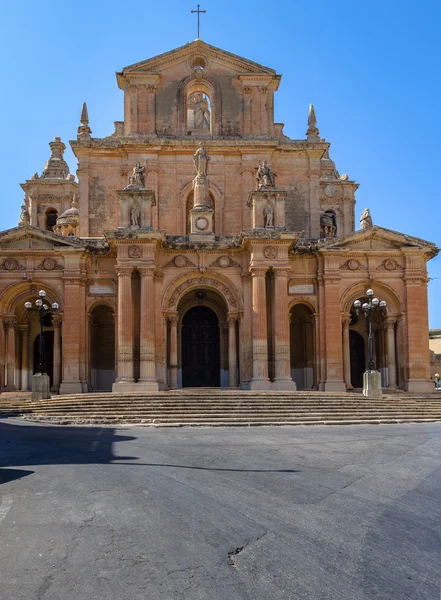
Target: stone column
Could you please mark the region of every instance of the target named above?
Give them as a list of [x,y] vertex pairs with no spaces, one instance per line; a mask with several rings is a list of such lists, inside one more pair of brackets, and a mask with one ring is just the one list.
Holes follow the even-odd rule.
[[118,377],[112,389],[117,392],[135,390],[134,381],[133,340],[133,309],[132,286],[132,268],[125,268],[117,267],[118,281],[118,324],[117,328],[118,332]]
[[350,342],[349,329],[350,317],[344,316],[342,321],[343,327],[343,349],[344,371],[344,378],[345,384],[347,389],[353,389],[351,381],[350,356]]
[[253,360],[253,375],[250,384],[250,389],[254,390],[259,389],[270,389],[271,385],[268,375],[268,351],[267,328],[266,286],[265,276],[266,274],[266,269],[254,269],[251,271],[252,281],[252,338]]
[[177,324],[178,320],[177,316],[173,316],[169,318],[171,327],[170,332],[170,389],[177,389],[178,385],[178,351],[177,328]]
[[310,223],[309,233],[311,238],[320,238],[320,216],[321,212],[320,203],[320,159],[315,158],[310,160],[309,181],[309,201]]
[[55,392],[59,392],[61,380],[61,332],[62,320],[60,315],[54,315],[53,319],[54,335],[53,358],[53,385],[51,391]]
[[6,372],[6,376],[7,382],[6,389],[11,391],[16,389],[14,378],[15,376],[16,348],[15,328],[16,322],[16,318],[9,318],[5,320],[5,325],[7,329],[6,340],[6,357],[7,361]]
[[[244,135],[252,135],[252,122],[251,107],[251,103],[252,87],[244,87],[244,111],[243,115],[244,123]],[[250,191],[248,190],[247,194]]]
[[237,362],[236,339],[236,317],[229,316],[228,321],[228,332],[229,348],[228,353],[229,367],[229,387],[237,388]]
[[395,339],[395,321],[392,319],[387,319],[387,346],[388,368],[389,388],[396,388],[397,384],[396,377],[396,362]]
[[21,373],[21,389],[24,391],[29,391],[29,326],[25,325],[21,330],[22,342]]
[[273,389],[288,390],[296,390],[296,385],[291,376],[290,353],[290,328],[288,304],[288,271],[278,269],[274,269],[274,331],[275,345],[274,349],[275,371],[275,376],[273,384]]
[[343,363],[342,332],[342,326],[340,314],[336,309],[340,303],[340,278],[332,275],[324,277],[325,283],[325,324],[326,372],[326,378],[325,391],[333,391],[335,392],[346,391],[346,387],[343,379]]
[[156,102],[155,104],[156,96],[156,89],[154,85],[147,85],[147,105],[148,121],[147,134],[156,134]]
[[89,237],[89,199],[90,177],[90,170],[88,164],[88,158],[82,156],[80,160],[79,167],[77,170],[77,174],[79,181],[79,197],[80,195],[79,204],[79,235],[83,237]]
[[154,273],[153,269],[140,268],[141,284],[140,313],[140,380],[138,384],[144,390],[156,391],[159,389],[156,375],[155,352],[155,300]]
[[260,126],[260,133],[264,135],[268,135],[268,116],[267,109],[268,89],[265,87],[259,87],[260,97],[260,109],[261,113]]
[[82,304],[81,299],[81,295],[84,290],[83,283],[80,277],[67,277],[64,278],[64,309],[63,346],[63,378],[60,387],[60,394],[79,394],[83,392],[80,376],[81,330],[79,323],[79,319],[84,319],[84,313],[80,312]]

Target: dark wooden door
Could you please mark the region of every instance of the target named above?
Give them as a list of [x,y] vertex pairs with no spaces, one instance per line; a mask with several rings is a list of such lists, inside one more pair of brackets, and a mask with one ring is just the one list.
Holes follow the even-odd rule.
[[184,316],[182,330],[182,381],[183,387],[220,387],[220,355],[219,332],[219,324],[217,316],[210,308],[198,306],[189,310]]
[[363,338],[359,333],[353,330],[349,330],[350,348],[350,352],[351,382],[354,388],[363,388],[363,374],[365,370],[365,347]]

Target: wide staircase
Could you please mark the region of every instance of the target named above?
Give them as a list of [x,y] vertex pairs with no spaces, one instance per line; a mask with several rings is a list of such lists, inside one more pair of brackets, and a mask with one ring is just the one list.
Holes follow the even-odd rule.
[[56,424],[82,424],[135,425],[161,427],[182,426],[313,425],[403,423],[432,422],[441,421],[441,396],[434,394],[418,395],[400,394],[386,395],[380,400],[370,399],[356,393],[290,392],[246,391],[198,388],[163,392],[138,394],[134,393],[121,394],[103,393],[58,396],[37,402],[0,399],[0,417],[19,416],[29,420],[48,422]]

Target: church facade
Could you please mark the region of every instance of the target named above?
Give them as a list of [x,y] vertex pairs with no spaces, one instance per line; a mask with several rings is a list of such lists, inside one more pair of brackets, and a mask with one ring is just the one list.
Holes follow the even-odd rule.
[[34,302],[40,289],[46,290],[48,303],[58,302],[60,312],[44,320],[44,370],[50,375],[52,392],[64,394],[92,391],[150,391],[202,386],[252,389],[344,391],[360,387],[367,360],[367,322],[353,311],[353,303],[371,287],[388,308],[374,321],[374,358],[385,388],[399,388],[413,392],[431,392],[426,262],[438,252],[434,244],[374,225],[367,210],[358,231],[354,219],[356,182],[338,172],[329,154],[330,144],[320,136],[312,105],[305,139],[288,139],[281,123],[274,123],[274,96],[282,78],[273,70],[197,40],[177,49],[130,66],[117,73],[117,83],[124,95],[124,119],[107,138],[93,138],[85,104],[76,140],[69,142],[78,161],[77,182],[63,159],[65,144],[57,137],[50,143],[51,155],[43,171],[22,184],[25,196],[18,227],[0,232],[0,313],[1,317],[0,372],[2,390],[29,390],[39,363],[39,319],[24,308],[24,302]]

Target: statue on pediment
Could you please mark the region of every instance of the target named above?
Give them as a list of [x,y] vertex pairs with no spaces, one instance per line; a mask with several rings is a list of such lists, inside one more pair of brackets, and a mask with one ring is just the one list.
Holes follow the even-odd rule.
[[26,205],[25,203],[21,205],[21,212],[19,222],[19,226],[25,226],[30,225],[30,216]]
[[208,163],[210,159],[207,150],[203,146],[201,142],[198,148],[194,155],[194,162],[196,169],[198,177],[203,176],[203,177],[207,176],[208,170]]
[[143,166],[138,159],[135,165],[133,168],[132,172],[129,176],[129,184],[128,188],[139,189],[145,189],[145,175],[147,164],[147,160]]
[[274,175],[271,170],[268,166],[266,160],[264,160],[259,162],[259,166],[257,171],[256,178],[258,186],[258,189],[265,188],[275,188],[275,182]]
[[366,208],[363,212],[360,218],[360,229],[363,230],[367,229],[373,226],[372,218],[370,212],[369,208]]

